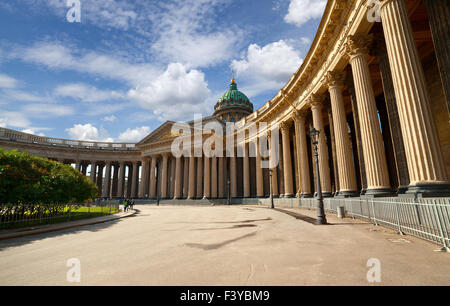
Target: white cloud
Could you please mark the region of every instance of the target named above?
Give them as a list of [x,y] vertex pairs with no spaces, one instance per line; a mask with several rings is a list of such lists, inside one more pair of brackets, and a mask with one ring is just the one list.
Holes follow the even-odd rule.
[[9,76],[2,74],[0,74],[0,88],[13,88],[17,87],[18,83],[19,82],[15,79]]
[[145,80],[153,77],[161,71],[150,64],[136,64],[130,63],[124,59],[108,55],[101,54],[93,51],[83,52],[57,41],[53,42],[44,42],[35,43],[33,46],[26,48],[16,48],[9,56],[19,58],[24,61],[46,66],[51,69],[73,70],[79,72],[86,73],[110,79],[125,81],[134,86],[141,83]]
[[21,131],[24,133],[33,134],[33,135],[42,136],[44,137],[46,135],[42,133],[37,134],[37,130],[33,129],[26,129]]
[[123,94],[116,91],[99,90],[95,87],[84,84],[78,83],[74,83],[70,84],[59,86],[53,91],[56,96],[67,97],[71,97],[80,100],[84,102],[98,102],[107,100],[111,100],[123,98]]
[[117,120],[116,116],[112,115],[111,116],[107,117],[109,116],[105,116],[102,120],[106,122],[115,122]]
[[299,51],[298,51],[286,41],[282,40],[261,47],[256,44],[251,44],[248,48],[246,56],[241,60],[233,60],[231,66],[236,72],[238,77],[242,77],[246,80],[245,87],[245,91],[249,96],[253,96],[268,90],[281,88],[286,81],[288,81],[292,74],[298,69],[302,62]]
[[31,124],[27,117],[21,112],[9,111],[0,110],[0,113],[2,117],[0,117],[0,126],[3,127],[26,128],[28,128]]
[[113,138],[108,137],[107,132],[103,129],[99,130],[93,125],[88,123],[83,125],[81,124],[76,124],[71,128],[65,130],[69,135],[71,139],[78,140],[94,141],[107,142],[114,142]]
[[288,23],[294,24],[299,27],[300,27],[311,19],[320,18],[324,11],[327,1],[328,0],[291,0],[289,5],[288,12],[284,19]]
[[22,107],[22,111],[26,113],[28,117],[45,118],[57,117],[68,116],[74,114],[75,110],[71,106],[51,104],[29,104]]
[[149,134],[150,134],[150,129],[147,125],[142,127],[133,129],[128,129],[124,132],[120,134],[118,138],[120,142],[139,142]]
[[[98,26],[126,30],[136,22],[137,16],[136,7],[132,4],[126,2],[128,1],[114,0],[104,0],[100,1],[96,0],[81,0],[81,22],[94,24]],[[46,5],[53,9],[57,15],[65,18],[68,9],[66,4],[68,0],[21,0],[28,3],[37,9],[38,6]]]
[[3,91],[4,99],[12,101],[25,102],[52,102],[53,98],[47,95],[48,96],[40,96],[22,91],[20,90],[12,90],[8,89]]
[[174,63],[169,65],[165,72],[146,86],[130,90],[128,94],[129,97],[139,102],[142,107],[153,111],[153,113],[160,121],[171,120],[180,120],[188,118],[193,118],[193,113],[202,113],[210,110],[210,106],[207,101],[210,91],[207,83],[204,78],[204,74],[198,70],[194,70],[187,71],[185,66],[178,63]]
[[217,18],[221,17],[214,14],[215,7],[225,4],[228,0],[179,0],[163,5],[164,9],[150,16],[154,26],[153,32],[159,34],[158,38],[152,46],[152,50],[154,54],[169,62],[179,62],[189,67],[204,67],[211,66],[229,59],[233,56],[237,49],[237,44],[243,37],[243,31],[239,29],[231,29],[228,27],[221,28],[217,26]]

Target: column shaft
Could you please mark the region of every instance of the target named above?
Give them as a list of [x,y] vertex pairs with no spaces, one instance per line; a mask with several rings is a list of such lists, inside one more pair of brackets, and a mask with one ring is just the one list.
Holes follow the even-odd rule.
[[151,165],[149,178],[150,182],[150,186],[149,191],[150,198],[155,199],[157,195],[156,190],[156,170],[157,156],[152,156],[151,159]]
[[389,60],[392,74],[405,148],[410,180],[410,187],[407,193],[436,194],[445,194],[449,193],[450,188],[434,120],[431,112],[429,95],[426,86],[424,74],[413,35],[412,29],[405,2],[397,0],[385,0],[381,7],[381,15]]
[[162,167],[161,171],[162,171],[161,193],[161,198],[163,199],[167,199],[168,197],[168,163],[169,155],[168,153],[163,155],[163,160]]
[[247,198],[251,196],[250,183],[250,170],[249,155],[249,151],[248,144],[245,144],[244,148],[245,152],[245,156],[243,158],[243,182],[244,198]]
[[196,177],[195,158],[192,153],[191,157],[189,157],[189,180],[188,199],[195,199],[196,195],[196,183],[195,179]]
[[365,37],[353,37],[349,38],[348,49],[349,47],[350,61],[353,74],[355,90],[358,108],[362,142],[367,181],[367,189],[366,194],[371,195],[385,195],[391,193],[391,189],[385,153],[373,88],[370,72],[367,59],[369,39]]
[[198,199],[202,199],[203,197],[203,159],[202,157],[198,157],[197,160],[197,185],[196,198]]
[[217,170],[217,158],[215,155],[211,160],[211,198],[217,198],[218,196],[218,189]]
[[322,103],[316,100],[311,102],[311,106],[313,118],[313,124],[315,129],[320,131],[318,148],[321,185],[323,196],[331,196],[331,186],[330,171],[328,157],[328,151],[325,132],[322,115]]
[[182,158],[184,157],[179,157],[177,158],[176,159],[175,179],[174,198],[175,199],[181,199],[182,197]]
[[328,83],[331,100],[335,137],[337,163],[339,183],[339,195],[355,195],[356,191],[356,182],[355,173],[351,149],[350,145],[350,141],[342,91],[344,76],[343,74],[330,73],[328,76]]
[[124,196],[124,187],[125,169],[125,162],[120,162],[119,172],[118,187],[118,196],[119,198],[123,198]]
[[210,198],[211,196],[211,171],[210,164],[211,164],[210,160],[211,160],[209,157],[205,156],[204,159],[204,189],[203,198],[206,199]]
[[308,159],[308,155],[306,135],[305,126],[305,114],[300,113],[295,116],[295,124],[296,136],[298,152],[297,151],[299,162],[300,179],[301,191],[301,197],[312,197],[311,191],[310,174]]
[[284,178],[284,197],[288,198],[294,196],[292,173],[291,153],[290,146],[290,124],[284,121],[281,125],[282,141],[283,148]]
[[111,180],[111,162],[107,162],[106,165],[106,169],[104,181],[104,185],[102,195],[103,198],[108,198],[112,195],[110,194],[111,188],[110,182]]

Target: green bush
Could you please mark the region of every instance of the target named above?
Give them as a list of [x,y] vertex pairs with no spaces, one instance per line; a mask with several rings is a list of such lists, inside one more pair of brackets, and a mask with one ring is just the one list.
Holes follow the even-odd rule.
[[81,203],[95,198],[98,192],[97,187],[86,177],[69,165],[64,165],[58,162],[14,150],[8,151],[0,148],[0,204],[5,205],[47,205],[51,206],[64,205],[70,203]]

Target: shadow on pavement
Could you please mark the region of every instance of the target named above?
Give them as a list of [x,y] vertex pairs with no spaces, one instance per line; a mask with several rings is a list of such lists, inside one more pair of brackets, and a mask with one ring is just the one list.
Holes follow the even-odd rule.
[[[100,223],[87,225],[83,225],[71,228],[44,233],[28,235],[26,236],[1,240],[0,241],[0,251],[8,248],[21,246],[36,242],[44,239],[57,237],[74,234],[85,231],[93,232],[97,232],[108,228],[117,224],[124,219],[116,219],[114,220],[105,221]],[[137,215],[139,212],[139,210],[135,209]],[[130,217],[126,217],[126,219]]]

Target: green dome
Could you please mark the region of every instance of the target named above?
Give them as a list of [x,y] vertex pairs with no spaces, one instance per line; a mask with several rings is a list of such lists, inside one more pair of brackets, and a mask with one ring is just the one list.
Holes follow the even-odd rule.
[[253,105],[250,101],[248,97],[243,93],[237,89],[237,85],[234,79],[233,79],[230,85],[230,89],[224,93],[218,101],[215,107],[215,112],[226,108],[233,107],[239,107],[244,108],[253,113]]

